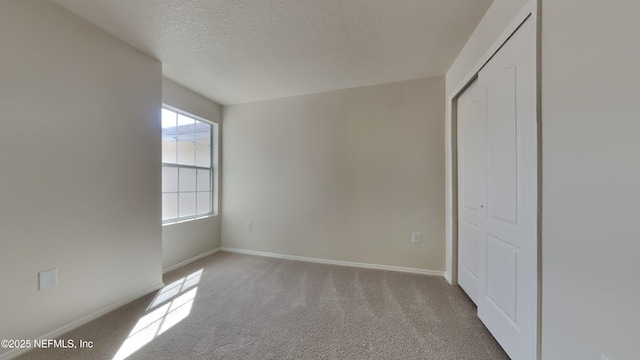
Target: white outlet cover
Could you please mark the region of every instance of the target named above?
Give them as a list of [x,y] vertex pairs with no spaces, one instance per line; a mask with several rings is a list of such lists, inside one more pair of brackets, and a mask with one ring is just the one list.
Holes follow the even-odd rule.
[[412,235],[412,242],[415,243],[420,243],[421,241],[421,236],[422,234],[418,232],[413,232]]
[[39,276],[39,290],[43,290],[56,286],[58,282],[57,269],[54,268],[49,270],[43,271],[38,274]]
[[246,229],[248,230],[252,230],[252,222],[250,221],[246,221]]

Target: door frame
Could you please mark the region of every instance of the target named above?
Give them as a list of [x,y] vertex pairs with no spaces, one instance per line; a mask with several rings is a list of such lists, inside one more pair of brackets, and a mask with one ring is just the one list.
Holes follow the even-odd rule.
[[477,78],[479,72],[484,66],[525,21],[530,18],[534,23],[536,34],[536,101],[538,169],[537,181],[538,195],[537,238],[538,256],[537,263],[538,281],[537,338],[538,358],[540,357],[542,285],[541,238],[542,183],[541,102],[541,63],[540,59],[541,41],[540,0],[529,0],[492,44],[480,59],[452,91],[447,94],[446,101],[445,136],[445,247],[446,251],[445,264],[445,279],[452,285],[458,285],[458,276],[457,272],[458,264],[458,194],[457,123],[457,101],[459,96],[473,80]]

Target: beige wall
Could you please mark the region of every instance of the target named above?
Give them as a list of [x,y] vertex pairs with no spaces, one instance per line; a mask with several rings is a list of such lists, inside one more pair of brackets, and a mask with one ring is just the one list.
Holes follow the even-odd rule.
[[[165,225],[162,228],[162,243],[163,247],[162,256],[163,269],[166,269],[213,250],[221,246],[220,208],[218,214],[211,217],[184,222]],[[218,124],[218,138],[221,131],[221,106],[214,102],[195,93],[172,81],[164,79],[162,86],[163,93],[162,95],[163,103]],[[216,152],[219,156],[220,143]],[[218,165],[218,179],[220,175],[220,169]]]
[[560,1],[544,0],[542,10],[543,214],[542,222],[543,296],[542,356],[544,360],[597,359],[602,352],[611,360],[639,359],[640,355],[640,234],[637,227],[640,214],[640,106],[640,46],[638,41],[640,2],[633,0],[593,1],[570,0]]
[[[121,42],[60,7],[48,1],[3,0],[0,4],[0,165],[0,282],[2,289],[0,300],[0,339],[33,339],[127,298],[138,296],[161,284],[160,126],[159,121],[161,98],[161,64]],[[52,268],[58,268],[59,284],[53,288],[38,292],[38,272]]]
[[[224,107],[225,128],[223,145],[224,175],[222,226],[223,247],[228,247],[308,257],[409,267],[442,271],[444,266],[444,78],[440,77],[344,90]],[[423,243],[411,244],[411,235],[414,231],[423,233]],[[245,220],[253,221],[253,231],[245,230]]]

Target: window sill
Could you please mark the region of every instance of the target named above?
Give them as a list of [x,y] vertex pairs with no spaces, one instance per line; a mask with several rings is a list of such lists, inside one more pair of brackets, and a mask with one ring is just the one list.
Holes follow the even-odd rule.
[[194,221],[206,219],[216,217],[219,215],[217,214],[207,214],[209,215],[200,216],[192,218],[181,219],[171,220],[166,220],[168,221],[162,223],[163,228],[165,226],[180,224]]

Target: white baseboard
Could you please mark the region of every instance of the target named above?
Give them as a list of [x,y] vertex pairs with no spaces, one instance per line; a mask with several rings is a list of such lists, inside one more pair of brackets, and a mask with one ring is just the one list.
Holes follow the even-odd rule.
[[186,260],[174,265],[167,267],[168,268],[163,269],[163,274],[179,268],[193,262],[210,255],[220,251],[222,249],[219,247],[217,248],[212,250],[196,256],[192,258]]
[[[108,313],[118,308],[142,297],[152,292],[164,287],[164,283],[161,282],[155,285],[117,302],[102,309],[82,317],[70,323],[52,331],[41,336],[37,337],[37,339],[54,339],[59,337]],[[13,349],[0,355],[0,360],[7,360],[12,359],[27,352],[32,349]]]
[[304,261],[309,262],[344,266],[355,267],[372,269],[387,270],[402,272],[422,274],[427,275],[444,276],[444,272],[426,269],[415,268],[387,265],[375,264],[355,262],[336,260],[306,257],[281,254],[264,252],[234,248],[222,247],[222,251],[269,257],[292,260]]

